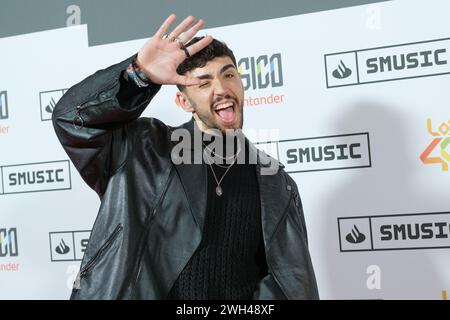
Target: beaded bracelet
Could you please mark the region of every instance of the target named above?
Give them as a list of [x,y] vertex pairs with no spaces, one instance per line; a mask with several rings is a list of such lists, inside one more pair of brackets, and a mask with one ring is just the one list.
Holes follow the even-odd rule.
[[135,58],[131,64],[127,67],[126,72],[127,77],[132,79],[135,83],[140,88],[149,86],[150,82],[150,81],[143,71],[142,71],[136,63]]

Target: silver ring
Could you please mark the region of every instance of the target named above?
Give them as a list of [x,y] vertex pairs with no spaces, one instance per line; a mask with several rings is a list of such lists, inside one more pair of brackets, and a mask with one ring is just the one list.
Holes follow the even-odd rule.
[[162,38],[163,39],[165,39],[169,37],[169,35],[168,34],[164,34]]

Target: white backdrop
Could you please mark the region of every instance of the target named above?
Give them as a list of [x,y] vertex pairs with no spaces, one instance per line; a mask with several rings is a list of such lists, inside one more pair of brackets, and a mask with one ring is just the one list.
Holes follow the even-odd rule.
[[[443,299],[450,288],[450,208],[448,164],[450,160],[449,136],[450,28],[447,17],[450,7],[448,0],[397,0],[374,5],[355,7],[205,30],[209,34],[227,43],[235,52],[247,91],[244,125],[253,141],[279,159],[298,184],[305,211],[311,254],[322,299]],[[87,26],[79,26],[0,39],[0,173],[0,299],[64,299],[68,297],[99,206],[97,195],[84,184],[57,140],[50,121],[52,108],[66,89],[96,71],[131,56],[143,45],[145,39],[88,48]],[[171,125],[177,125],[191,118],[174,105],[175,87],[164,87],[143,115],[158,118]],[[257,129],[275,135],[253,134]]]

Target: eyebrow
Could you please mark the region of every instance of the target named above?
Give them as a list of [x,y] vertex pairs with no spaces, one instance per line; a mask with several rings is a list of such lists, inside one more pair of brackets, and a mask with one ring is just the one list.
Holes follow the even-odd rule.
[[[230,68],[235,68],[234,64],[227,64],[220,69],[219,73],[221,74],[223,73]],[[195,77],[199,79],[201,80],[206,79],[211,79],[213,78],[211,74],[204,74],[202,75]]]

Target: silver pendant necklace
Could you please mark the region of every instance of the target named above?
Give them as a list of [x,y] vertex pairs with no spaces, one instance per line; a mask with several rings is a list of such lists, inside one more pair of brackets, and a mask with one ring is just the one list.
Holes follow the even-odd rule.
[[216,194],[219,196],[221,196],[223,193],[222,189],[220,185],[219,184],[216,188]]
[[236,154],[235,157],[233,161],[228,167],[225,172],[220,179],[221,180],[218,180],[215,172],[212,166],[212,158],[211,161],[209,164],[210,167],[217,185],[215,189],[217,196],[221,196],[223,194],[223,190],[220,184],[230,169],[235,163],[237,158]]
[[222,165],[217,164],[219,167],[226,168],[225,172],[219,180],[218,179],[214,170],[212,166],[213,160],[209,154],[205,153],[206,157],[207,156],[210,163],[208,163],[210,167],[217,185],[215,189],[217,196],[222,196],[223,194],[223,190],[220,184],[230,169],[235,163],[237,159],[237,157],[241,150],[239,144],[238,145],[238,149],[236,153],[232,156],[230,157],[223,157],[216,153],[205,144],[203,143],[204,147],[209,151],[215,155],[223,160],[227,160],[233,158],[233,162],[228,166],[226,167]]

